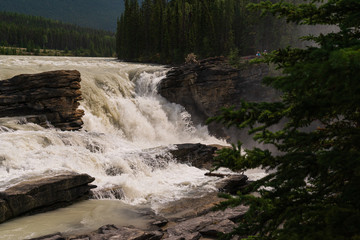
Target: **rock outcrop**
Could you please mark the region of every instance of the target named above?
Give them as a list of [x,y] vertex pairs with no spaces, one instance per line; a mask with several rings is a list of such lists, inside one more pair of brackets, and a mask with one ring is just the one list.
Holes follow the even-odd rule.
[[89,184],[95,179],[87,174],[73,174],[67,174],[33,180],[25,181],[11,187],[0,193],[0,223],[17,216],[43,212],[61,207],[67,206],[77,201],[88,198],[91,188],[97,187]]
[[[279,94],[271,88],[262,85],[262,79],[269,74],[269,67],[265,64],[245,64],[239,69],[232,68],[223,57],[218,57],[202,60],[197,63],[185,64],[170,70],[160,84],[158,90],[161,95],[171,102],[177,103],[183,106],[191,115],[193,121],[197,124],[204,124],[208,118],[218,115],[222,107],[239,106],[242,100],[257,102],[268,101],[273,101],[279,98]],[[214,124],[210,126],[210,131],[214,134],[220,137],[226,137],[220,128]]]
[[172,155],[178,162],[183,163],[187,163],[195,167],[200,168],[204,168],[210,170],[211,170],[213,164],[213,160],[215,152],[217,149],[217,147],[202,144],[198,143],[197,144],[193,144],[187,143],[189,144],[176,144],[176,149],[169,151]]
[[126,240],[159,240],[163,237],[163,233],[159,231],[145,231],[131,227],[118,227],[114,225],[110,224],[101,227],[97,230],[88,234],[64,237],[61,233],[57,233],[44,236],[37,238],[33,238],[30,240],[103,240],[107,239]]
[[31,239],[32,240],[93,240],[113,239],[124,240],[158,240],[162,239],[167,240],[186,240],[209,239],[217,239],[220,234],[230,233],[237,226],[236,222],[243,216],[248,209],[248,207],[242,206],[238,206],[234,208],[229,208],[224,211],[212,211],[201,216],[180,220],[175,222],[171,221],[170,222],[164,221],[162,222],[161,227],[157,227],[157,229],[149,230],[141,230],[130,226],[126,227],[120,227],[113,225],[107,225],[103,226],[97,230],[87,234],[68,236],[58,233]]
[[46,127],[49,123],[55,127],[64,130],[76,130],[80,129],[83,123],[81,118],[84,114],[83,110],[78,109],[79,102],[82,98],[80,88],[80,73],[75,70],[60,70],[58,71],[53,71],[36,74],[26,74],[18,75],[10,79],[0,81],[0,117],[25,117],[27,121],[39,124]]
[[203,238],[210,239],[217,239],[220,234],[224,234],[232,232],[236,226],[236,221],[244,215],[249,208],[245,206],[238,206],[234,208],[229,208],[224,211],[212,211],[204,215],[198,217],[192,218],[179,222],[173,226],[166,227],[166,233],[164,239],[168,240],[183,239],[188,239],[186,240]]

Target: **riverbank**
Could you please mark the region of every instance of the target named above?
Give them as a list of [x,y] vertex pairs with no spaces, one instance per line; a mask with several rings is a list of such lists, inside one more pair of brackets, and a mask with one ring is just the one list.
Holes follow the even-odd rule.
[[[157,215],[164,204],[184,199],[189,199],[182,209],[188,210],[195,198],[216,192],[216,184],[220,179],[204,175],[208,171],[187,164],[177,162],[169,156],[169,151],[175,149],[174,144],[183,144],[194,143],[226,145],[225,141],[211,136],[205,126],[193,124],[190,114],[180,105],[169,102],[157,93],[157,85],[166,75],[167,69],[161,66],[119,62],[109,58],[69,58],[25,56],[0,56],[0,63],[4,70],[0,72],[0,79],[8,79],[16,75],[25,73],[29,74],[57,70],[78,70],[81,75],[82,100],[79,107],[85,114],[82,118],[84,122],[83,127],[80,131],[61,131],[53,127],[46,128],[20,119],[9,119],[1,123],[0,134],[0,189],[4,190],[20,182],[41,177],[50,177],[68,172],[85,173],[95,178],[93,184],[98,186],[96,190],[100,199],[105,193],[107,199],[114,197],[112,201],[122,202],[125,206],[134,206],[147,209],[153,209]],[[67,214],[52,215],[53,220],[60,220],[55,226],[63,226],[63,230],[50,226],[50,233],[61,231],[65,232],[78,229],[101,217],[87,210],[89,214],[75,222],[60,221],[64,217],[75,218]],[[19,222],[13,225],[12,230],[22,232],[26,224]],[[118,224],[110,219],[100,225],[85,231],[89,232],[109,223]],[[110,195],[111,191],[120,188],[119,194]],[[104,210],[104,217],[110,214]],[[0,231],[7,223],[0,225]],[[115,208],[108,207],[116,214]],[[34,220],[40,223],[49,221]],[[9,221],[15,223],[18,219]],[[115,200],[116,196],[122,200]],[[37,237],[33,235],[25,238]],[[203,212],[196,210],[190,212]],[[172,222],[169,216],[168,222]],[[181,212],[179,207],[175,207]]]
[[[204,239],[217,239],[218,235],[229,233],[235,228],[242,216],[247,211],[247,207],[243,206],[238,206],[233,208],[229,208],[224,211],[215,211],[212,209],[224,199],[218,197],[218,191],[208,193],[201,197],[189,197],[166,203],[155,212],[145,207],[120,206],[118,201],[96,201],[99,206],[104,212],[97,211],[97,215],[93,210],[85,215],[91,215],[92,219],[88,219],[89,223],[93,223],[92,227],[96,226],[95,221],[98,225],[104,223],[104,215],[109,214],[112,216],[116,213],[120,213],[112,222],[104,225],[94,231],[89,228],[75,229],[71,231],[59,232],[31,239],[33,240],[61,240],[88,239],[95,240],[100,239],[149,240],[164,239],[168,240],[183,239],[187,240]],[[222,191],[230,184],[238,183],[235,177],[228,177],[218,184],[218,188]],[[107,208],[103,208],[105,202],[107,202]],[[87,203],[81,204],[92,204],[90,199]],[[241,184],[236,185],[241,188]]]
[[[33,48],[33,49],[14,47],[0,46],[0,55],[9,55],[30,56],[56,56],[77,57],[92,57],[90,50],[84,49],[77,49],[76,51],[66,50],[51,49]],[[115,57],[115,53],[114,55],[111,57]],[[96,57],[100,57],[102,56],[98,56]]]

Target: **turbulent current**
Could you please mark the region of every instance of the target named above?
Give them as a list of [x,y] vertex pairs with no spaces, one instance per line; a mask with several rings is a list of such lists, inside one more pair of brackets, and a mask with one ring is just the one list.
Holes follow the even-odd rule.
[[[51,128],[46,129],[34,124],[25,122],[20,118],[0,118],[0,190],[3,190],[21,181],[42,176],[51,176],[67,172],[86,173],[96,178],[94,184],[98,186],[94,193],[100,199],[115,197],[103,190],[116,188],[121,189],[122,199],[116,203],[111,200],[97,200],[97,206],[101,206],[102,202],[135,206],[145,205],[155,210],[164,203],[184,197],[214,190],[215,179],[204,176],[205,171],[183,164],[176,163],[168,154],[168,149],[175,147],[171,144],[182,143],[227,144],[209,135],[206,127],[193,125],[190,116],[182,106],[169,102],[157,94],[156,86],[166,74],[166,68],[159,66],[125,63],[108,58],[83,58],[16,56],[0,56],[0,80],[7,79],[19,74],[36,73],[53,70],[78,70],[81,74],[81,89],[83,96],[80,107],[85,111],[84,124],[82,131],[66,132]],[[9,232],[0,225],[0,239],[17,239],[3,237]],[[22,228],[15,231],[26,231]],[[155,158],[155,154],[163,157]],[[52,228],[53,232],[60,231]]]

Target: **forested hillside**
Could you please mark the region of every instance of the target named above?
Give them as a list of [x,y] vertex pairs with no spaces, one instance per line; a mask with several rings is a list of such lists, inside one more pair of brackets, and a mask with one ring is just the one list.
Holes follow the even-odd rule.
[[192,52],[201,57],[220,55],[245,55],[254,54],[258,51],[272,50],[293,42],[297,38],[292,35],[293,25],[287,25],[283,22],[272,17],[260,18],[260,12],[250,12],[245,6],[253,0],[144,0],[141,6],[137,0],[125,0],[125,10],[118,21],[117,30],[117,54],[120,59],[136,61],[148,61],[165,63],[172,62],[182,62],[187,54]]
[[15,12],[30,15],[39,16],[59,20],[68,23],[72,23],[80,26],[106,30],[115,32],[117,19],[123,11],[124,7],[123,0],[46,0],[0,0],[0,11]]
[[84,56],[113,56],[115,53],[115,35],[111,32],[100,30],[96,30],[63,23],[55,20],[51,20],[40,17],[23,15],[23,14],[0,12],[0,45],[3,55],[5,47],[15,47],[26,48],[28,52],[40,52],[40,49],[56,49],[68,51],[71,51],[73,55]]

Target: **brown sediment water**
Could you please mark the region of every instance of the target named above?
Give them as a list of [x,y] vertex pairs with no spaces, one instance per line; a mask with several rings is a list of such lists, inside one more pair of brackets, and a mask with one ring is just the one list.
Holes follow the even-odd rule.
[[146,229],[150,220],[149,213],[149,208],[143,207],[138,207],[125,204],[118,200],[87,200],[68,207],[45,213],[17,218],[4,223],[0,224],[0,240],[7,240],[28,239],[38,237],[58,232],[61,232],[65,235],[80,234],[94,230],[106,224],[114,224],[118,226],[127,226],[131,225],[141,229]]
[[111,198],[110,194],[100,195],[103,189],[121,188],[122,200],[94,200],[82,202],[69,207],[46,213],[16,219],[0,224],[0,240],[5,239],[13,240],[31,238],[57,232],[62,232],[67,234],[78,233],[94,230],[105,224],[132,225],[142,229],[148,221],[146,216],[142,214],[143,208],[159,209],[163,204],[193,195],[214,191],[216,181],[211,177],[204,176],[205,170],[178,163],[168,155],[168,150],[175,147],[171,144],[188,143],[219,144],[226,145],[225,141],[216,138],[208,134],[207,126],[193,126],[190,115],[182,106],[169,102],[157,94],[156,86],[166,74],[166,69],[161,66],[125,63],[108,58],[84,58],[21,56],[0,56],[0,80],[7,79],[19,74],[36,73],[53,70],[78,70],[81,74],[81,89],[83,98],[79,107],[85,111],[83,130],[67,132],[51,128],[45,128],[13,118],[0,120],[0,191],[27,179],[46,176],[52,176],[66,172],[86,173],[95,178],[94,184],[98,186],[98,198]]

